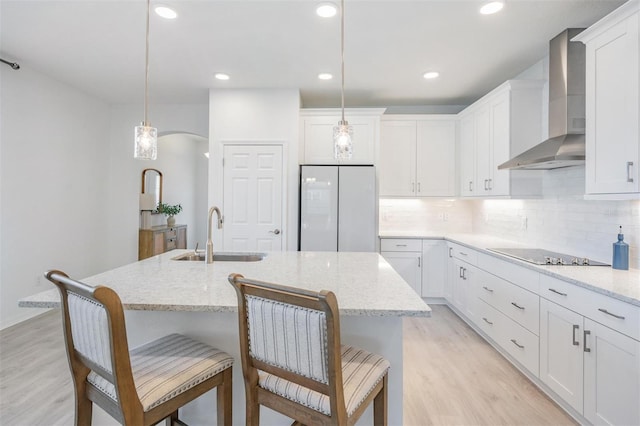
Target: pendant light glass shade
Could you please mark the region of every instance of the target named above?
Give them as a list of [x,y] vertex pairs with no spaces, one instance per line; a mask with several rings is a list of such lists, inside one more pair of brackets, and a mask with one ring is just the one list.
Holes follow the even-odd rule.
[[138,126],[134,127],[134,159],[157,160],[157,129],[150,126],[147,118],[148,102],[148,82],[149,60],[149,31],[150,9],[150,0],[147,0],[146,29],[145,65],[145,86],[144,90],[145,94],[144,103],[144,121]]
[[338,160],[347,160],[352,158],[352,152],[353,146],[352,142],[353,132],[353,127],[349,125],[345,119],[344,110],[344,0],[342,0],[341,3],[341,104],[342,110],[341,121],[339,121],[337,126],[334,126],[333,132],[334,146],[334,158]]
[[352,147],[353,127],[349,125],[347,121],[339,121],[338,125],[333,127],[334,149],[334,158],[342,160],[351,159],[352,157]]
[[139,126],[135,126],[135,143],[134,158],[138,159],[153,160],[157,160],[157,128],[146,126],[144,122]]

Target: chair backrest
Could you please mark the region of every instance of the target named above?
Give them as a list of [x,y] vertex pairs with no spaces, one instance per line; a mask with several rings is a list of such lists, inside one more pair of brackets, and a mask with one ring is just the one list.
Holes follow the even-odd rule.
[[131,368],[122,302],[116,292],[107,287],[101,286],[93,287],[70,278],[63,271],[51,270],[45,274],[46,278],[56,285],[60,291],[63,317],[63,325],[68,359],[77,391],[85,389],[86,376],[92,371],[111,383],[115,388],[118,401],[133,400],[140,404],[136,391]]
[[301,289],[248,279],[239,274],[231,274],[229,280],[236,290],[238,298],[241,356],[246,386],[257,386],[258,369],[326,395],[330,398],[331,413],[346,412],[342,384],[341,352],[339,312],[335,294],[329,291],[313,292]]

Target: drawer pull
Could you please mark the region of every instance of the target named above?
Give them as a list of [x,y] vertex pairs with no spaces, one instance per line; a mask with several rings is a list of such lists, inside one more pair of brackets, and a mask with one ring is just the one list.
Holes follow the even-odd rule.
[[579,328],[579,325],[573,325],[573,332],[572,336],[573,342],[572,342],[574,346],[578,346],[579,344],[579,343],[576,339],[576,332]]
[[407,244],[396,244],[396,247],[407,247]]
[[524,349],[525,346],[519,344],[515,339],[511,339],[510,341],[519,348],[522,349]]
[[512,305],[521,310],[525,310],[525,307],[521,306],[520,306],[516,303],[515,302],[511,302]]
[[583,348],[584,352],[591,352],[591,349],[587,347],[587,336],[590,335],[590,331],[589,330],[585,330],[584,333],[584,344]]
[[492,325],[493,325],[493,322],[490,321],[486,318],[484,317],[482,318],[487,324]]
[[607,311],[607,310],[602,308],[598,308],[599,311],[611,316],[612,316],[618,319],[624,320],[625,318],[624,316],[620,316]]
[[459,254],[463,256],[468,256],[468,254],[464,252],[461,252],[460,250]]
[[627,162],[627,182],[634,182],[634,180],[632,176],[631,171],[632,168],[634,163],[632,162]]
[[567,294],[565,293],[563,293],[552,288],[549,288],[549,292],[550,291],[559,295],[563,296],[567,296]]
[[494,292],[494,290],[489,288],[485,286],[483,286],[483,290],[484,289],[489,292],[492,293]]

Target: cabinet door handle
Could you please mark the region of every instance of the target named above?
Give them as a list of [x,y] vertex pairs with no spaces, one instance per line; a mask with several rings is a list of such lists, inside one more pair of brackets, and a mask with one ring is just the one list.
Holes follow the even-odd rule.
[[473,190],[472,186],[473,182],[471,181],[469,181],[469,191],[472,192]]
[[483,290],[484,289],[489,292],[492,293],[494,292],[494,290],[489,288],[485,286],[483,286]]
[[414,193],[415,193],[415,182],[412,182],[411,186],[412,184],[412,187],[411,192]]
[[631,174],[631,170],[633,166],[634,163],[632,162],[627,162],[627,182],[634,182],[634,180]]
[[463,280],[467,280],[466,273],[467,269],[465,268],[463,268],[463,272],[462,276]]
[[584,343],[583,348],[584,352],[591,352],[591,349],[587,347],[587,336],[590,335],[591,332],[588,330],[584,330],[584,336],[583,334]]
[[491,190],[492,190],[492,179],[488,179],[488,189]]
[[572,336],[573,342],[572,342],[574,346],[578,346],[579,344],[579,343],[576,339],[576,331],[579,330],[579,325],[573,325],[573,332]]
[[418,267],[421,267],[421,258],[419,257],[417,258],[418,262]]
[[484,182],[484,189],[485,191],[488,190],[488,179],[485,179]]
[[560,292],[552,288],[549,288],[549,292],[550,291],[559,295],[563,296],[567,296],[567,294],[565,293]]
[[611,316],[612,316],[618,319],[624,320],[625,318],[624,316],[620,316],[612,313],[603,308],[598,308],[599,311]]
[[484,317],[482,318],[487,324],[492,325],[493,325],[493,322],[490,321],[486,318]]
[[511,302],[512,305],[521,310],[525,310],[525,307],[521,306],[514,302]]
[[524,349],[525,346],[521,345],[514,339],[510,339],[511,342],[519,348],[522,349]]
[[418,182],[417,187],[417,192],[420,193],[421,191],[421,186],[420,182]]
[[454,257],[452,256],[452,252],[453,248],[451,247],[449,247],[449,256],[450,258]]

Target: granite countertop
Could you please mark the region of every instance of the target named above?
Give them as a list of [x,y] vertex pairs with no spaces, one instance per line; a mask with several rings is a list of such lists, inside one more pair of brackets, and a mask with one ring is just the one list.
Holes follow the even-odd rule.
[[445,235],[426,232],[420,233],[405,231],[401,232],[387,232],[379,234],[381,238],[406,238],[429,239],[444,239],[479,251],[484,254],[492,256],[536,271],[542,274],[554,277],[640,307],[640,270],[632,269],[627,271],[619,270],[604,266],[582,266],[578,267],[555,265],[536,265],[490,251],[486,248],[507,247],[528,247],[528,245],[515,241],[479,234],[453,234]]
[[[248,278],[272,282],[316,291],[331,290],[336,294],[341,315],[374,316],[430,316],[431,309],[378,253],[290,252],[271,252],[260,262],[217,262],[208,265],[201,261],[175,261],[170,259],[190,250],[175,250],[79,280],[91,285],[106,285],[117,291],[126,309],[135,310],[232,312],[237,312],[237,296],[227,277],[232,273],[240,273]],[[58,289],[53,289],[19,300],[19,307],[51,308],[59,306]]]

